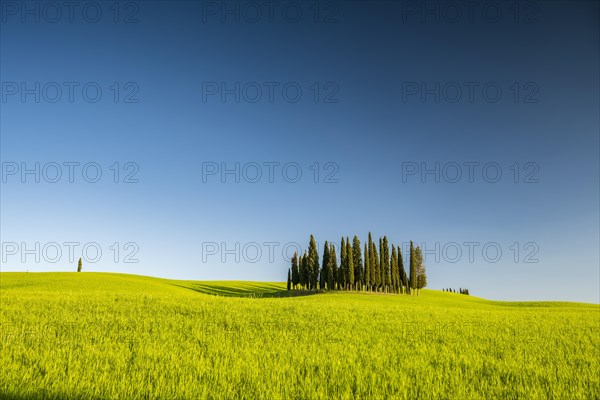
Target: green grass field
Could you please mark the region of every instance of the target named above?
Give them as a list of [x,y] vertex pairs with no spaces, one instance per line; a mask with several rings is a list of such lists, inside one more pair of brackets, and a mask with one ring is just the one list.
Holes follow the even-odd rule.
[[308,294],[287,292],[283,283],[177,281],[131,275],[96,273],[1,273],[1,343],[0,398],[13,399],[63,398],[82,399],[137,398],[186,399],[311,399],[348,398],[492,399],[600,399],[600,305],[548,302],[495,302],[464,295],[425,290],[418,296],[347,293]]

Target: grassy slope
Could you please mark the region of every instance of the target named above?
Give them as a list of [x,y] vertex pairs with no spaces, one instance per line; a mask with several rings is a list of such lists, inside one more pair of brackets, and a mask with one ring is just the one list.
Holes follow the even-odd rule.
[[332,293],[289,297],[283,283],[177,281],[131,275],[95,273],[0,273],[2,338],[1,351],[0,393],[9,398],[128,398],[132,397],[195,398],[304,398],[349,397],[372,398],[392,397],[407,398],[600,398],[599,380],[600,326],[600,306],[591,304],[544,302],[495,302],[470,296],[426,290],[419,297],[354,293]]

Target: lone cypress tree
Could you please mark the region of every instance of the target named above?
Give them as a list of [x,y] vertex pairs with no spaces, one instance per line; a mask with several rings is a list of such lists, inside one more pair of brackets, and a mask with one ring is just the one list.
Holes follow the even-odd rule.
[[401,289],[400,293],[407,293],[409,292],[408,285],[408,280],[403,261],[403,257],[400,246],[397,247],[398,251],[398,259],[399,277],[400,281]]
[[322,265],[319,284],[321,290],[325,289],[327,283],[329,278],[328,279],[329,267],[329,245],[327,241],[325,241],[323,253]]
[[410,241],[410,275],[409,277],[411,293],[417,289],[417,263],[415,251],[414,246],[412,241]]
[[370,274],[369,257],[369,253],[367,247],[367,243],[365,243],[364,246],[364,281],[365,289],[366,291],[370,291]]
[[296,251],[292,259],[292,283],[295,290],[300,282],[300,278],[298,260],[298,255]]
[[330,246],[329,258],[328,285],[328,290],[335,290],[336,288],[338,271],[337,264],[337,258],[334,244],[332,243]]
[[355,272],[354,271],[353,250],[348,237],[346,239],[346,260],[347,264],[346,273],[346,282],[347,290],[352,290],[354,287],[354,276]]
[[363,274],[364,274],[362,262],[361,246],[359,238],[355,235],[353,239],[352,249],[353,249],[354,274],[355,286],[357,290],[362,290],[363,282]]
[[291,280],[292,282],[291,275],[291,271],[292,270],[288,269],[287,285],[287,289],[288,291],[291,290]]
[[82,270],[82,258],[79,258],[78,263],[78,265],[77,272],[81,272]]

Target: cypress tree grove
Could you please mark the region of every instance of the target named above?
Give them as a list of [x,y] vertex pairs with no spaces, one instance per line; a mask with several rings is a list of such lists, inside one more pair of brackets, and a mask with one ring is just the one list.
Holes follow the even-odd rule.
[[292,283],[295,290],[300,282],[300,278],[298,260],[298,255],[296,251],[292,259]]
[[357,290],[362,290],[363,282],[363,274],[364,274],[362,262],[361,248],[361,244],[359,238],[355,235],[353,239],[353,246],[352,244],[353,251],[354,273],[355,286]]
[[410,241],[410,269],[409,284],[411,292],[411,293],[416,290],[417,286],[417,283],[416,258],[414,246],[412,241]]
[[308,261],[308,264],[310,271],[311,290],[316,290],[319,276],[319,261],[318,252],[315,240],[312,234],[310,237]]
[[370,274],[369,259],[369,255],[367,247],[367,243],[365,243],[364,246],[364,281],[365,289],[366,291],[370,291]]
[[[401,247],[391,245],[391,254],[387,236],[379,237],[379,247],[372,239],[370,231],[368,239],[364,244],[364,253],[359,239],[355,234],[351,244],[349,236],[341,236],[340,259],[340,264],[337,263],[337,257],[335,245],[327,241],[324,242],[322,263],[320,265],[316,242],[313,235],[310,236],[309,248],[300,256],[295,252],[288,270],[287,285],[288,290],[298,289],[309,290],[354,290],[404,294],[402,293],[420,295],[419,291],[427,285],[426,269],[421,248],[410,241],[409,270],[408,277],[404,265],[404,259]],[[467,289],[460,288],[458,293],[469,294]],[[457,293],[454,289],[447,288],[442,290]]]
[[328,285],[328,290],[334,290],[336,289],[338,269],[337,266],[337,258],[334,244],[332,243],[330,246],[329,258]]
[[350,290],[354,288],[354,276],[355,272],[354,271],[353,250],[348,237],[346,239],[346,260],[347,264],[346,273],[346,282],[347,290]]
[[327,283],[329,279],[329,245],[327,241],[325,241],[323,253],[322,266],[320,276],[320,281],[319,283],[320,289],[325,289]]

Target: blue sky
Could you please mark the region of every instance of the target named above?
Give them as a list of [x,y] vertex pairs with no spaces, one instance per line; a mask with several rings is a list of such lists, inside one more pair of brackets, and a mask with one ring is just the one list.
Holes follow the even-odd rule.
[[[342,236],[387,235],[392,243],[403,244],[411,240],[424,245],[430,288],[468,287],[472,294],[495,299],[556,299],[599,302],[599,8],[596,2],[529,2],[524,4],[485,2],[470,10],[463,5],[453,9],[443,3],[383,2],[282,3],[270,11],[264,3],[229,2],[225,11],[221,2],[159,1],[120,3],[117,14],[108,2],[80,2],[74,10],[44,8],[44,2],[2,2],[0,40],[1,109],[0,113],[2,177],[1,198],[2,271],[73,271],[75,267],[68,254],[85,257],[84,270],[121,272],[185,279],[285,280],[289,254],[297,246],[306,247],[309,235],[338,244]],[[235,170],[239,172],[221,175],[222,169]]]

